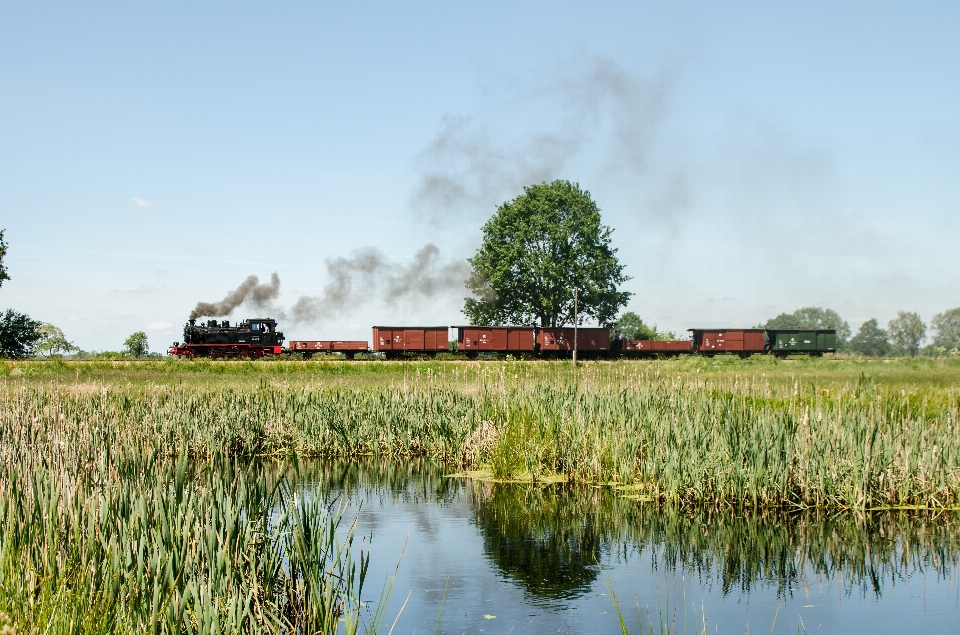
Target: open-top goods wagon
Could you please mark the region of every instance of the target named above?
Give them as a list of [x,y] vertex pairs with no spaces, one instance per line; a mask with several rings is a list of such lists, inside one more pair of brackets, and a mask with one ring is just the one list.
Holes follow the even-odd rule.
[[470,357],[482,352],[492,352],[508,354],[516,354],[533,353],[535,349],[535,328],[523,326],[458,326],[457,351],[466,353]]
[[387,358],[403,353],[414,354],[435,354],[439,352],[449,350],[448,333],[448,326],[373,326],[373,352],[383,352]]

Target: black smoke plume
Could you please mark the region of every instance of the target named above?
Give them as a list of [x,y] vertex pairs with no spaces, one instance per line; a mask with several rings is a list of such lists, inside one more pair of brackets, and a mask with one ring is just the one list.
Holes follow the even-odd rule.
[[412,261],[408,263],[398,263],[390,260],[377,249],[369,248],[360,251],[351,257],[340,257],[327,260],[326,264],[330,281],[319,296],[302,296],[291,309],[292,319],[297,322],[311,322],[321,319],[328,319],[343,313],[350,308],[365,304],[376,297],[390,303],[427,299],[465,289],[465,281],[471,272],[466,260],[441,261],[439,249],[435,245],[427,244],[416,253]]
[[[554,131],[533,133],[513,145],[500,144],[474,118],[445,116],[436,137],[420,155],[424,170],[410,204],[422,217],[437,224],[452,217],[462,222],[462,217],[451,213],[490,214],[492,206],[521,193],[523,186],[560,179],[568,165],[589,150],[602,152],[604,175],[633,184],[652,172],[655,143],[667,114],[676,72],[669,68],[652,77],[642,77],[607,59],[596,59],[565,71],[562,78],[548,82],[526,98],[542,101],[561,113],[561,122]],[[683,212],[687,206],[686,180],[681,173],[669,176],[669,193],[652,192],[657,204],[656,215],[673,216]],[[656,190],[663,179],[650,177],[651,188]]]
[[236,308],[247,301],[257,307],[266,307],[271,300],[276,299],[279,293],[280,281],[277,273],[272,273],[270,284],[260,284],[257,276],[251,275],[235,290],[229,294],[221,301],[212,303],[204,302],[199,302],[190,314],[190,320],[205,316],[214,317],[219,317],[228,315]]

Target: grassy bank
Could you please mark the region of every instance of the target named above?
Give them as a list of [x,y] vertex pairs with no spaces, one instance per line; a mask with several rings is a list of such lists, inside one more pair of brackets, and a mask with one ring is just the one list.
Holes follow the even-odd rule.
[[376,455],[432,457],[462,468],[487,467],[497,478],[542,478],[557,474],[571,480],[620,484],[637,497],[693,504],[802,508],[951,507],[960,504],[960,442],[957,431],[960,364],[949,361],[772,360],[690,359],[668,361],[588,364],[576,373],[565,363],[339,363],[335,362],[215,363],[164,362],[144,363],[7,364],[2,396],[3,427],[26,430],[41,440],[55,424],[67,439],[77,434],[95,434],[103,445],[131,442],[166,453],[186,452],[190,457],[355,457]]

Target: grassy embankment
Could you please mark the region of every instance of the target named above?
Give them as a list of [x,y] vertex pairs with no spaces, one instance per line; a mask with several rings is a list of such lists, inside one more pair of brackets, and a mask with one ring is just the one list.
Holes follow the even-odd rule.
[[336,513],[295,495],[289,483],[258,464],[275,457],[427,456],[461,468],[486,468],[499,478],[540,479],[555,475],[571,480],[614,483],[636,497],[715,506],[870,508],[888,506],[957,506],[960,489],[960,442],[956,433],[960,364],[946,361],[863,362],[823,360],[685,359],[676,361],[588,364],[576,374],[564,363],[351,363],[330,362],[224,363],[156,362],[0,362],[0,619],[47,632],[223,632],[294,629],[331,633],[343,617],[352,631],[360,616],[359,591],[364,569],[335,538]]

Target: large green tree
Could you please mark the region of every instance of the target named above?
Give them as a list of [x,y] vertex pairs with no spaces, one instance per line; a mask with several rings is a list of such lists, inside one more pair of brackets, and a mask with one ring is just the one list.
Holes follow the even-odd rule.
[[913,356],[918,354],[922,342],[926,334],[926,326],[918,314],[914,312],[899,311],[896,318],[890,321],[888,325],[891,343],[902,354]]
[[934,346],[950,349],[960,348],[960,306],[943,312],[935,314],[931,320],[931,326],[936,332],[932,342]]
[[471,323],[480,325],[501,324],[536,324],[547,327],[572,324],[574,320],[574,289],[578,288],[580,323],[591,318],[602,324],[610,324],[632,294],[618,289],[627,279],[611,244],[612,229],[601,223],[600,209],[587,191],[568,181],[558,180],[527,187],[522,195],[501,205],[483,228],[483,242],[478,251],[469,261],[473,269],[467,284],[474,297],[466,298],[463,312]]
[[849,325],[835,310],[818,307],[803,307],[791,313],[783,313],[767,321],[762,327],[767,328],[794,329],[836,329],[838,348],[844,348],[851,335],[851,329]]
[[864,322],[861,326],[857,334],[850,340],[849,349],[862,355],[871,356],[882,356],[887,354],[890,350],[890,345],[887,332],[879,327],[877,319],[871,319]]

